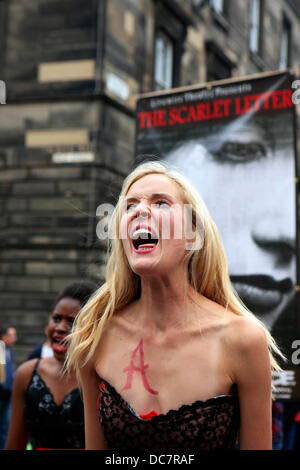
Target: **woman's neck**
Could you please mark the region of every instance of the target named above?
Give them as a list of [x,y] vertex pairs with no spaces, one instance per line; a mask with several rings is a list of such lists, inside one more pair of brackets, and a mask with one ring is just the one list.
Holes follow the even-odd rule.
[[183,328],[200,320],[196,314],[196,305],[194,300],[198,294],[193,289],[187,279],[183,279],[182,276],[165,276],[153,278],[145,278],[141,280],[141,296],[138,302],[139,315],[144,325],[154,330],[163,332],[165,330],[172,328]]

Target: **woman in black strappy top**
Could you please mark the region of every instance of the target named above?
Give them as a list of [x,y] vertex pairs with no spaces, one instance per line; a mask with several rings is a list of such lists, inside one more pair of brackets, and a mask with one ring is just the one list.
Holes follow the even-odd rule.
[[75,370],[82,388],[85,412],[86,449],[101,449],[151,451],[168,451],[218,449],[272,449],[271,416],[271,370],[278,367],[271,351],[281,354],[273,339],[262,323],[244,307],[231,285],[227,268],[227,261],[216,227],[197,191],[178,173],[157,162],[148,162],[137,167],[125,180],[119,201],[112,217],[110,234],[111,244],[105,284],[93,296],[76,319],[70,341],[66,366],[69,371]]
[[70,332],[74,319],[82,307],[97,287],[92,283],[87,281],[80,281],[67,286],[58,296],[52,313],[49,319],[48,330],[48,338],[54,353],[53,357],[30,360],[21,365],[17,370],[14,383],[12,401],[12,414],[6,446],[7,450],[25,449],[30,439],[33,449],[85,449],[83,404],[75,375],[66,376],[62,373],[67,347],[63,341]]

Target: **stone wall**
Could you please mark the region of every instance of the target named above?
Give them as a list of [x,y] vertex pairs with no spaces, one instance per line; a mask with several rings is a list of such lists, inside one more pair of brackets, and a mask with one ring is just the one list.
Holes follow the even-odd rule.
[[[264,0],[264,39],[261,54],[257,56],[250,55],[248,44],[248,0],[226,0],[226,15],[219,15],[207,4],[200,9],[195,7],[200,1],[186,0],[20,0],[0,0],[0,80],[5,80],[7,88],[7,105],[0,105],[0,324],[11,324],[17,328],[19,338],[16,350],[17,363],[22,362],[33,345],[43,339],[43,328],[57,292],[68,283],[85,277],[103,283],[106,258],[106,246],[96,238],[96,207],[103,202],[115,203],[123,180],[134,165],[135,101],[137,94],[153,90],[154,37],[157,24],[168,27],[177,42],[180,66],[176,74],[176,86],[201,84],[207,80],[209,51],[218,55],[230,66],[232,77],[277,69],[279,61],[280,38],[283,12],[292,24],[292,47],[291,66],[298,66],[300,51],[300,20],[291,0]],[[88,155],[93,159],[82,163],[56,163],[53,156],[65,154]]]

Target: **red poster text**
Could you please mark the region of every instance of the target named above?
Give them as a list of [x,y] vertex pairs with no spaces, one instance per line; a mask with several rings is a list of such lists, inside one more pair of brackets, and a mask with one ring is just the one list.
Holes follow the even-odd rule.
[[293,107],[292,96],[292,90],[287,89],[257,94],[245,95],[239,97],[215,100],[187,105],[176,106],[169,108],[165,108],[149,111],[145,111],[137,113],[138,121],[138,128],[143,129],[182,125],[188,123],[219,119],[236,116],[249,113],[253,113],[261,111],[276,110]]

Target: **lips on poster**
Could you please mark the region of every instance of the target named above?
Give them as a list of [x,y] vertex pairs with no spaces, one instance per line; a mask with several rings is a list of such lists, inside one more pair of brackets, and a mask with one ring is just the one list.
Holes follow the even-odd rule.
[[208,86],[184,88],[141,96],[137,101],[136,120],[136,147],[137,163],[146,159],[160,159],[166,161],[190,179],[204,200],[219,230],[226,251],[231,280],[238,294],[250,310],[266,324],[287,357],[288,363],[282,365],[285,370],[282,375],[276,376],[277,398],[288,399],[300,399],[300,386],[299,367],[291,361],[294,350],[291,344],[300,337],[295,293],[297,264],[296,255],[296,198],[295,111],[292,99],[293,73],[285,72],[226,81]]

